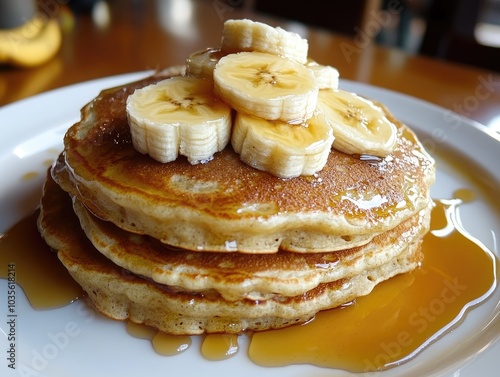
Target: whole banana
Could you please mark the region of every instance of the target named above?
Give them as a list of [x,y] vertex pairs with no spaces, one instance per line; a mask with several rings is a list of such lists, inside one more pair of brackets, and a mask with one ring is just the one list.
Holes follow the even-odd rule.
[[62,38],[61,32],[58,20],[54,18],[48,19],[39,15],[37,15],[24,24],[16,28],[5,30],[0,30],[0,63],[9,64],[24,67],[31,67],[39,65],[51,59],[57,52],[61,46]]

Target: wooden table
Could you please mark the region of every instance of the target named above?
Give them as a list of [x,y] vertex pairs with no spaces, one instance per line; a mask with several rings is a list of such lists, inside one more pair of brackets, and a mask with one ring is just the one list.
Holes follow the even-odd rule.
[[399,50],[381,47],[368,39],[335,35],[325,30],[310,28],[298,23],[266,17],[255,13],[244,7],[231,7],[230,3],[216,0],[150,1],[102,2],[101,12],[74,14],[61,4],[66,2],[54,0],[52,11],[58,11],[63,31],[63,43],[57,56],[42,66],[26,69],[4,66],[0,68],[0,106],[55,88],[106,76],[165,67],[182,63],[191,52],[210,46],[218,46],[224,19],[246,17],[259,20],[297,32],[309,40],[310,56],[320,63],[333,65],[339,69],[342,78],[366,83],[386,88],[420,98],[456,112],[494,129],[500,131],[500,74],[479,69],[407,54]]

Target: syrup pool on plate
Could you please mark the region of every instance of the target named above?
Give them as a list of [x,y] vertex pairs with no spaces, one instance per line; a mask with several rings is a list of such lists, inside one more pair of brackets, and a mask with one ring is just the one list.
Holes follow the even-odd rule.
[[[486,299],[496,287],[496,257],[479,242],[471,237],[460,225],[458,208],[463,202],[474,200],[472,191],[464,189],[456,191],[453,199],[435,200],[430,231],[425,237],[423,244],[424,259],[421,266],[412,272],[397,276],[376,286],[372,293],[339,308],[321,312],[309,323],[282,329],[239,335],[251,337],[247,356],[255,363],[264,366],[281,366],[304,363],[356,372],[378,370],[401,364],[418,354],[421,350],[460,323],[468,310]],[[83,293],[39,235],[36,227],[37,211],[10,229],[0,240],[0,277],[6,278],[14,266],[16,281],[24,290],[32,306],[38,310],[56,308],[78,299]],[[144,326],[126,323],[129,335],[149,340],[158,354],[172,356],[190,349],[191,339],[187,336],[171,336]],[[238,335],[204,335],[200,355],[209,360],[224,360],[239,352]]]
[[24,291],[33,309],[50,309],[65,306],[83,295],[83,290],[71,277],[66,269],[59,261],[55,252],[51,251],[39,234],[37,224],[38,210],[21,221],[0,237],[0,278],[9,278],[15,281]]

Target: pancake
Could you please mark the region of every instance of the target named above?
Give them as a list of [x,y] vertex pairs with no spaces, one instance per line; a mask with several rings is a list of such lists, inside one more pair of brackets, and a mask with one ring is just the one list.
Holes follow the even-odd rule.
[[238,253],[201,253],[170,247],[151,237],[138,235],[127,232],[109,222],[98,219],[89,212],[79,200],[75,198],[73,205],[83,230],[96,249],[117,265],[137,275],[142,276],[163,285],[174,286],[181,290],[201,292],[214,290],[226,300],[232,301],[241,299],[264,300],[282,296],[296,296],[305,293],[321,284],[352,277],[368,270],[381,266],[402,253],[408,246],[422,237],[429,229],[431,207],[427,208],[389,231],[374,237],[372,241],[363,246],[329,253],[289,253],[282,251],[276,253],[253,255]]
[[435,179],[435,165],[412,131],[386,111],[387,117],[398,126],[398,139],[395,152],[383,159],[366,156],[351,156],[332,149],[326,166],[317,174],[290,179],[282,179],[250,167],[241,161],[230,145],[207,163],[192,165],[183,156],[172,162],[163,164],[137,152],[132,144],[125,106],[126,97],[136,89],[166,78],[166,74],[158,74],[123,86],[103,91],[82,109],[81,120],[70,128],[64,137],[64,150],[52,171],[54,179],[81,202],[97,217],[110,221],[124,230],[153,237],[168,245],[190,250],[211,252],[274,253],[280,250],[304,253],[344,250],[369,243],[376,235],[384,233],[416,215],[430,204],[429,187]]
[[[283,327],[309,320],[319,311],[345,304],[360,296],[368,294],[376,284],[398,274],[414,270],[422,258],[420,251],[421,237],[418,237],[398,255],[377,267],[366,269],[353,277],[340,279],[327,283],[322,283],[302,294],[290,297],[278,295],[266,300],[257,300],[245,299],[230,301],[225,299],[216,291],[212,289],[201,292],[187,291],[175,286],[160,284],[120,267],[96,250],[79,225],[79,221],[72,208],[71,198],[49,177],[45,183],[38,224],[40,232],[51,247],[56,250],[59,258],[69,272],[88,294],[91,303],[95,308],[108,317],[119,320],[129,319],[134,322],[149,325],[171,334],[238,333],[249,330],[263,330]],[[262,255],[242,254],[241,257],[252,259],[262,257]],[[289,257],[295,254],[283,253]]]

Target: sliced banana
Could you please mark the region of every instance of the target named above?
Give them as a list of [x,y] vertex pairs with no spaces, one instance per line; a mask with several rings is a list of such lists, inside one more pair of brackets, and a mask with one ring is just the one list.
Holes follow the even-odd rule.
[[214,93],[236,110],[269,120],[279,120],[292,123],[301,123],[311,117],[316,107],[318,96],[318,88],[316,80],[312,72],[303,65],[289,59],[266,53],[254,52],[243,52],[234,54],[230,54],[220,59],[214,70]]
[[257,169],[266,171],[281,178],[291,178],[303,175],[311,175],[322,169],[326,164],[334,138],[331,127],[322,113],[315,113],[309,120],[307,124],[301,125],[293,125],[279,121],[270,121],[242,113],[237,113],[234,124],[231,142],[235,151],[240,154],[240,159],[248,165]]
[[193,77],[208,79],[213,80],[213,73],[214,69],[220,58],[227,54],[223,52],[218,48],[209,48],[204,50],[196,52],[190,55],[186,61],[186,75]]
[[221,49],[228,52],[252,51],[256,51],[269,53],[292,59],[302,64],[306,63],[308,54],[308,40],[301,38],[298,34],[287,31],[279,27],[273,27],[267,24],[246,19],[240,19],[238,20],[227,20],[224,24],[221,42]]
[[331,66],[319,64],[313,60],[309,59],[305,66],[310,69],[313,73],[317,81],[320,90],[323,89],[338,89],[339,83],[339,71],[335,68]]
[[203,79],[180,76],[170,78],[137,90],[128,97],[126,109],[134,147],[139,153],[148,154],[153,158],[161,162],[167,162],[175,160],[179,154],[186,156],[190,163],[194,164],[211,160],[216,152],[221,151],[229,142],[231,131],[231,108],[224,103],[215,99],[212,93],[212,82]]
[[348,154],[367,154],[382,157],[391,154],[395,147],[397,139],[397,127],[385,115],[382,109],[371,101],[351,92],[340,90],[323,89],[319,91],[318,109],[323,112],[331,125],[335,136],[334,148]]
[[[194,164],[211,160],[215,153],[224,149],[230,141],[243,162],[259,170],[263,170],[282,178],[289,178],[313,174],[324,168],[332,147],[349,154],[367,154],[382,157],[389,155],[396,148],[397,128],[385,115],[384,111],[373,102],[355,94],[338,89],[339,73],[336,68],[308,59],[308,42],[296,34],[258,22],[245,19],[225,21],[220,47],[195,52],[188,57],[180,75],[135,91],[127,100],[127,111],[134,148],[161,162],[173,161],[180,155],[186,156],[189,162]],[[231,119],[233,111],[237,112],[233,123]]]

